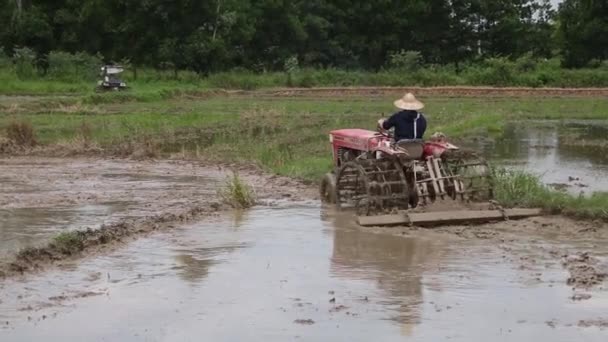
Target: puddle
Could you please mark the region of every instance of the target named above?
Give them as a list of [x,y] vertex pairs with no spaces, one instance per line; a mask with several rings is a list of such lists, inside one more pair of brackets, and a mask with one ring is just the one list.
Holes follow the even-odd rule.
[[166,161],[142,162],[124,160],[78,159],[13,158],[0,160],[0,256],[9,255],[25,247],[41,245],[61,231],[99,227],[103,224],[109,224],[125,218],[156,215],[162,212],[179,211],[211,195],[215,195],[218,182],[223,179],[220,172],[186,163],[174,163]]
[[[608,160],[607,145],[603,148],[596,145],[603,143],[608,135],[608,122],[596,120],[567,120],[563,121],[532,121],[519,124],[514,123],[507,125],[502,138],[494,142],[480,147],[487,158],[498,164],[528,171],[540,176],[544,182],[566,190],[571,193],[577,194],[581,192],[590,193],[597,191],[608,191]],[[591,146],[577,146],[581,141],[591,142]]]
[[[404,341],[435,341],[448,339],[458,341],[492,341],[499,340],[604,341],[608,332],[597,327],[578,327],[579,320],[593,321],[604,318],[608,308],[608,294],[604,291],[591,291],[592,299],[575,302],[571,300],[572,290],[566,286],[567,273],[557,262],[547,263],[539,257],[536,267],[522,269],[520,263],[487,240],[458,238],[454,235],[425,230],[411,232],[404,236],[380,234],[353,227],[349,218],[313,205],[292,205],[288,207],[260,208],[194,224],[134,241],[112,254],[88,259],[42,275],[31,275],[26,279],[12,279],[0,284],[0,339],[4,341],[63,340],[110,341],[186,341],[192,340],[261,341],[291,340],[314,341],[347,339],[351,341]],[[525,253],[535,253],[536,248],[521,246]],[[91,324],[73,324],[84,319]]]
[[97,228],[105,223],[109,223],[122,217],[118,214],[125,212],[135,203],[122,202],[109,203],[60,208],[32,208],[0,209],[0,257],[10,255],[25,247],[36,246],[48,240],[62,231],[68,231],[86,228]]

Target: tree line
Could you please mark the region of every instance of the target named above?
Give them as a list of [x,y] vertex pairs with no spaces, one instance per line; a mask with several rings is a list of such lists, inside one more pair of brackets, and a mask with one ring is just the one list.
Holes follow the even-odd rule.
[[19,48],[27,47],[35,52],[40,67],[45,68],[46,58],[51,51],[82,52],[101,55],[107,61],[128,61],[131,65],[173,69],[186,69],[205,74],[239,67],[254,71],[281,70],[294,63],[305,67],[375,70],[385,67],[390,61],[414,51],[427,64],[460,65],[494,57],[518,58],[527,54],[537,58],[561,58],[564,67],[584,67],[590,63],[608,59],[608,0],[565,0],[556,10],[548,0],[228,0],[0,0],[0,43],[5,54],[12,57]]

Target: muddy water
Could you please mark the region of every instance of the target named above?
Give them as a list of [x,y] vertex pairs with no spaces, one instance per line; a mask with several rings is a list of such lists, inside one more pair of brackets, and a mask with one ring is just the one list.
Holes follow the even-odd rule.
[[223,181],[224,174],[213,169],[183,163],[163,161],[151,162],[140,162],[123,160],[77,159],[14,158],[10,159],[0,159],[0,256],[6,256],[22,248],[44,244],[51,237],[62,231],[97,227],[129,217],[149,216],[172,210],[180,210],[198,200],[215,195],[218,182]]
[[510,246],[538,262],[523,268],[520,257],[498,248],[499,243],[422,230],[391,234],[363,230],[352,225],[349,219],[315,205],[295,204],[273,208],[258,208],[249,212],[227,215],[134,241],[110,255],[97,257],[45,274],[6,281],[0,285],[0,339],[4,341],[85,341],[276,341],[293,340],[312,341],[333,340],[432,341],[449,339],[459,341],[574,341],[606,341],[608,331],[595,327],[579,328],[578,321],[608,318],[608,293],[598,290],[591,291],[592,299],[576,302],[569,299],[573,292],[565,285],[566,273],[555,260],[545,259],[527,244],[514,242]]
[[608,155],[606,151],[607,144],[603,147],[575,146],[584,141],[600,143],[605,142],[608,132],[608,121],[602,120],[566,120],[564,121],[533,121],[517,124],[513,123],[507,126],[502,138],[493,143],[489,143],[482,147],[487,157],[501,164],[529,171],[541,176],[545,183],[564,188],[573,193],[600,191],[608,191]]

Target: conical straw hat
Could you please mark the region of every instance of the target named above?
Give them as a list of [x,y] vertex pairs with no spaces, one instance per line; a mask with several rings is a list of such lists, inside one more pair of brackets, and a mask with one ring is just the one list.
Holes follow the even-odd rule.
[[416,98],[412,93],[407,93],[400,99],[395,101],[394,104],[397,108],[405,110],[411,110],[416,111],[420,110],[424,108],[424,104],[418,100]]

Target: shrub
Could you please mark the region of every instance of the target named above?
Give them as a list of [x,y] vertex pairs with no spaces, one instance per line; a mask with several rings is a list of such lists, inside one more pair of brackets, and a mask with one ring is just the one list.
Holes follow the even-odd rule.
[[99,73],[99,69],[103,63],[103,59],[101,55],[92,55],[82,52],[72,54],[70,53],[58,51],[53,51],[48,55],[49,62],[48,77],[57,80],[67,81],[78,80],[83,80],[92,81],[96,79]]
[[389,67],[393,68],[402,69],[408,71],[414,71],[418,69],[422,66],[422,54],[417,51],[408,51],[402,50],[397,52],[390,54],[389,59]]
[[31,49],[27,47],[23,47],[14,49],[13,61],[15,68],[16,74],[19,79],[27,79],[32,78],[36,75],[35,65],[35,61],[36,57],[35,52]]

